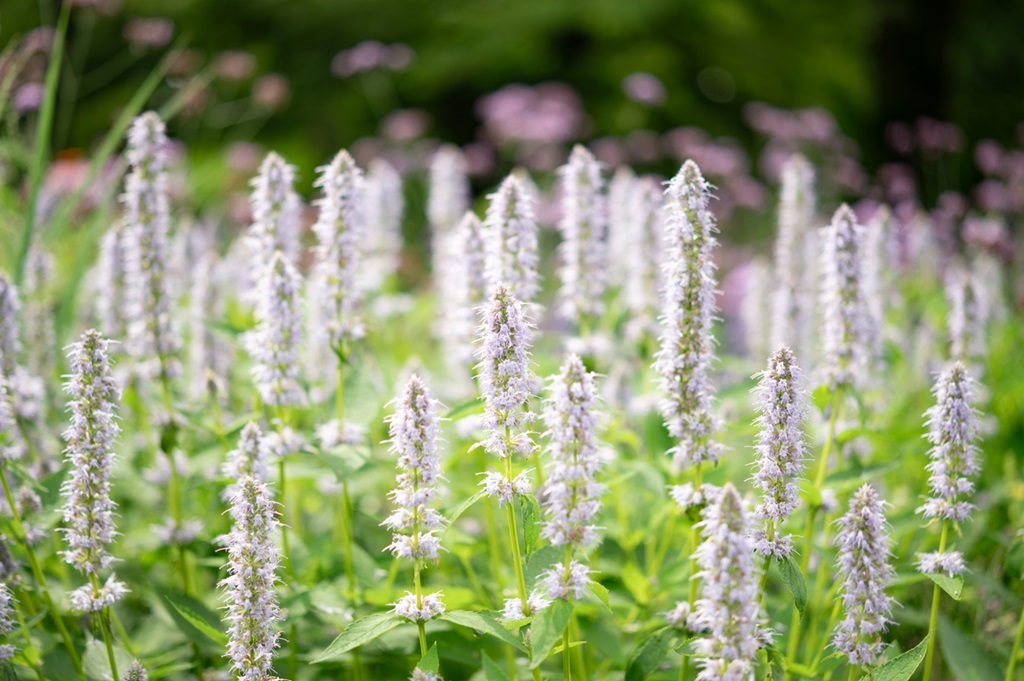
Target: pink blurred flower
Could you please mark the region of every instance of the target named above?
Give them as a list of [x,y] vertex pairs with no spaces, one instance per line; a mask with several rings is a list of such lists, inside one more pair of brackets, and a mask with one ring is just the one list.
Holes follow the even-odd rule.
[[912,152],[915,146],[914,134],[909,125],[901,122],[890,122],[885,129],[885,138],[887,143],[892,150],[901,155],[906,155]]
[[198,70],[203,61],[203,57],[198,51],[191,49],[176,49],[169,55],[168,70],[168,75],[179,77],[189,76]]
[[625,143],[621,139],[614,137],[603,137],[593,140],[589,145],[592,152],[597,159],[607,167],[612,168],[627,164],[630,159]]
[[288,80],[284,75],[273,73],[258,78],[253,84],[252,95],[254,102],[259,106],[270,111],[274,111],[282,107],[290,97],[290,85]]
[[129,20],[125,26],[123,32],[125,39],[135,47],[158,48],[163,47],[169,44],[174,34],[174,23],[167,18],[134,18]]
[[660,158],[661,152],[658,134],[651,130],[635,130],[627,135],[625,142],[626,148],[632,161],[639,163],[648,163],[656,161]]
[[389,45],[385,60],[385,64],[388,69],[392,71],[401,71],[409,67],[415,58],[415,52],[410,46],[400,43]]
[[986,175],[995,175],[999,173],[1005,153],[1003,147],[996,141],[989,139],[983,139],[976,144],[974,152],[974,159],[979,169]]
[[423,136],[430,123],[430,116],[422,109],[402,109],[390,113],[381,124],[381,132],[385,138],[395,142],[406,143]]
[[388,45],[376,40],[366,40],[348,49],[338,52],[332,60],[331,71],[334,76],[342,78],[379,68],[383,68],[393,71],[401,71],[408,67],[415,58],[415,52],[410,46],[400,43]]
[[974,189],[974,199],[978,206],[984,211],[994,213],[1001,213],[1006,211],[1009,206],[1009,192],[1005,184],[996,180],[984,180],[977,185]]
[[255,143],[242,141],[230,144],[227,149],[227,164],[230,169],[242,174],[253,174],[258,168],[265,154],[265,152],[261,146]]
[[559,144],[575,139],[582,133],[586,121],[581,100],[575,91],[567,83],[547,82],[534,86],[516,84],[510,85],[480,99],[476,106],[477,114],[483,119],[485,131],[489,138],[500,144],[520,141]]
[[25,33],[21,42],[21,49],[29,53],[39,52],[42,53],[48,53],[52,45],[54,34],[54,29],[49,26],[40,26]]
[[15,110],[20,114],[26,113],[37,110],[41,107],[45,92],[45,87],[40,83],[25,83],[17,88],[13,98]]
[[213,70],[218,77],[227,80],[237,81],[246,79],[252,75],[256,67],[256,59],[251,53],[240,50],[227,50],[218,54],[213,64]]
[[666,97],[666,91],[662,81],[652,74],[644,72],[636,72],[625,77],[622,82],[622,88],[627,97],[639,103],[654,106],[662,104]]
[[466,163],[466,172],[472,176],[480,176],[489,174],[494,170],[495,164],[495,158],[494,151],[486,145],[478,143],[472,143],[467,145],[462,149]]

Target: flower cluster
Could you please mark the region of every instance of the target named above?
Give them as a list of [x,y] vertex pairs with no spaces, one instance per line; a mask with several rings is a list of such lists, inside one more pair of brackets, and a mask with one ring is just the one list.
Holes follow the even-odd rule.
[[15,285],[5,272],[0,272],[0,374],[9,378],[14,375],[16,369],[21,346],[17,322],[21,308],[20,296]]
[[253,252],[253,266],[258,277],[265,262],[271,258],[275,251],[280,251],[293,263],[299,254],[300,200],[294,189],[295,169],[276,153],[270,152],[260,166],[258,174],[252,181],[251,201],[253,220],[249,233],[249,242]]
[[[14,627],[12,616],[14,598],[7,584],[0,582],[0,635],[5,637],[10,634]],[[6,661],[12,658],[17,652],[13,645],[7,643],[0,645],[0,662]]]
[[815,235],[813,227],[815,218],[816,200],[814,185],[815,180],[813,166],[800,154],[789,157],[782,169],[782,180],[774,261],[777,285],[774,294],[771,335],[773,345],[785,344],[793,348],[797,358],[805,364],[810,360],[811,334],[813,330],[814,268],[807,265],[815,261]]
[[708,208],[710,188],[694,161],[687,161],[670,183],[667,190],[666,242],[668,253],[664,267],[666,281],[663,300],[661,347],[653,367],[660,375],[660,385],[665,398],[661,404],[661,412],[670,434],[679,443],[671,450],[677,466],[684,467],[719,460],[720,446],[712,439],[719,426],[712,412],[712,391],[708,376],[712,360],[713,341],[711,329],[715,313],[715,267],[710,255],[716,244],[714,219]]
[[[112,377],[108,353],[108,341],[93,329],[83,333],[80,341],[72,345],[68,356],[72,373],[65,387],[70,397],[71,424],[63,436],[67,443],[66,456],[72,475],[61,485],[64,499],[63,518],[66,525],[63,531],[68,549],[62,554],[67,563],[86,575],[94,575],[110,567],[114,561],[106,546],[113,541],[116,532],[113,520],[114,503],[110,498],[110,473],[114,458],[113,445],[120,430],[116,422],[116,403],[120,396],[118,387]],[[71,594],[76,610],[95,611],[117,600],[125,591],[124,586],[111,579],[103,590],[97,591],[89,584]]]
[[490,437],[482,444],[488,452],[504,458],[516,453],[527,456],[533,452],[534,444],[528,432],[518,432],[533,421],[534,416],[528,409],[528,402],[533,393],[534,375],[530,366],[530,354],[532,326],[527,320],[522,304],[507,286],[499,284],[484,309],[484,320],[480,327],[481,344],[477,351],[479,388],[485,402],[484,426],[490,431]]
[[128,133],[127,157],[131,170],[125,180],[125,191],[122,198],[125,208],[124,248],[127,286],[126,314],[129,351],[141,361],[144,375],[164,381],[180,374],[180,365],[175,357],[181,344],[173,312],[174,303],[169,274],[168,236],[170,221],[167,191],[167,139],[164,124],[156,113],[148,112],[135,119]]
[[[972,479],[980,470],[977,447],[974,442],[978,429],[977,416],[971,404],[973,389],[973,382],[965,365],[957,360],[939,376],[934,389],[936,403],[926,413],[929,428],[928,439],[932,446],[929,452],[932,461],[927,465],[931,495],[917,511],[926,517],[959,523],[967,519],[974,505],[969,500],[975,490]],[[950,575],[958,574],[964,570],[963,556],[957,552],[943,551],[918,555],[920,571],[928,573],[940,571]]]
[[824,364],[827,380],[833,389],[844,387],[859,389],[863,387],[867,376],[870,341],[867,337],[870,326],[863,285],[863,230],[852,210],[844,204],[835,212],[830,226],[825,229],[823,304],[825,313],[824,326]]
[[841,528],[834,542],[839,549],[838,567],[842,580],[842,602],[845,615],[832,634],[832,645],[847,657],[851,665],[875,665],[881,657],[884,645],[880,636],[890,621],[892,601],[884,592],[895,571],[889,566],[890,546],[884,513],[885,503],[870,484],[865,484],[855,494],[845,515],[835,522]]
[[699,527],[704,538],[694,556],[701,571],[696,575],[703,580],[702,597],[696,602],[693,615],[694,625],[708,631],[707,636],[697,639],[694,644],[699,656],[699,681],[740,680],[752,677],[755,656],[762,640],[758,577],[748,536],[748,518],[744,503],[734,485],[727,483],[721,490],[715,501],[704,509]]
[[227,542],[229,561],[227,566],[228,576],[219,583],[224,592],[228,639],[227,655],[237,677],[257,681],[276,681],[272,674],[273,654],[278,645],[279,634],[277,623],[285,618],[277,602],[276,589],[279,554],[273,537],[279,526],[278,511],[265,484],[250,475],[237,482],[237,490],[231,501],[230,513],[233,523]]
[[222,473],[230,482],[223,492],[222,496],[226,501],[234,497],[237,491],[237,481],[251,476],[261,483],[267,483],[269,474],[269,453],[263,439],[263,435],[258,425],[250,421],[240,432],[237,448],[227,452],[227,459],[222,468]]
[[315,186],[322,188],[324,195],[316,203],[320,210],[318,219],[313,228],[318,240],[316,270],[314,274],[319,301],[322,306],[320,322],[326,329],[330,346],[338,350],[350,341],[362,337],[364,330],[358,315],[360,293],[357,278],[361,269],[364,223],[364,175],[346,150],[341,150],[329,165],[322,167]]
[[444,272],[453,254],[449,249],[446,240],[464,214],[470,207],[470,187],[466,172],[466,160],[459,148],[453,145],[442,145],[431,159],[429,173],[429,191],[427,213],[432,232],[432,240],[433,264],[435,272]]
[[776,536],[776,530],[794,511],[798,502],[797,482],[804,468],[806,460],[806,441],[803,428],[807,410],[807,397],[802,385],[802,373],[795,360],[794,353],[787,346],[780,346],[771,357],[767,369],[759,374],[760,380],[755,392],[759,416],[756,422],[759,431],[755,454],[754,486],[762,492],[762,501],[755,511],[756,515],[766,522],[766,527],[754,532],[755,550],[762,555],[783,559],[791,553],[791,536]]
[[485,274],[486,246],[483,224],[473,212],[469,211],[464,216],[456,229],[453,239],[459,246],[460,257],[451,263],[453,280],[452,285],[454,296],[449,307],[445,324],[445,336],[448,342],[451,361],[461,372],[472,363],[474,334],[476,327],[476,311],[484,304],[487,293],[487,286]]
[[634,180],[625,199],[627,203],[628,231],[622,247],[620,260],[625,262],[626,269],[623,291],[625,306],[631,311],[625,332],[630,339],[656,338],[659,330],[657,321],[660,292],[663,286],[662,265],[664,258],[662,243],[664,231],[661,222],[663,193],[658,181],[650,177],[644,177]]
[[127,278],[127,261],[128,243],[127,226],[123,224],[116,224],[105,232],[100,242],[96,273],[96,312],[98,325],[106,335],[116,338],[124,338],[127,333],[127,302],[129,298]]
[[948,318],[949,333],[951,342],[950,354],[953,359],[967,360],[982,357],[985,352],[986,299],[984,293],[975,276],[961,266],[954,266],[947,277],[946,292],[950,307]]
[[209,252],[196,263],[192,273],[192,284],[189,294],[190,327],[191,333],[189,349],[189,374],[191,381],[191,393],[197,400],[215,396],[218,384],[227,375],[231,360],[231,346],[208,323],[223,317],[225,307],[219,284],[220,264],[215,252]]
[[501,184],[496,192],[490,195],[485,221],[485,235],[487,233],[486,276],[491,292],[503,285],[521,301],[532,302],[539,290],[537,225],[534,218],[533,209],[534,198],[521,180],[511,174]]
[[369,164],[365,183],[364,200],[365,204],[364,215],[365,234],[364,243],[364,256],[360,270],[359,279],[367,291],[378,291],[389,273],[397,271],[402,243],[401,228],[405,207],[401,176],[393,166],[383,159],[375,159]]
[[148,673],[138,660],[133,660],[123,674],[122,673],[121,681],[148,681]]
[[298,272],[280,251],[275,251],[258,282],[258,296],[256,312],[257,326],[244,339],[248,351],[255,361],[252,373],[263,403],[270,406],[281,406],[299,403],[304,395],[297,379],[299,371],[298,358],[302,322],[299,297],[301,282]]
[[558,170],[562,187],[562,217],[559,227],[562,235],[561,312],[568,322],[578,322],[585,318],[596,318],[604,312],[603,296],[606,282],[607,219],[601,165],[586,147],[575,145],[567,163]]

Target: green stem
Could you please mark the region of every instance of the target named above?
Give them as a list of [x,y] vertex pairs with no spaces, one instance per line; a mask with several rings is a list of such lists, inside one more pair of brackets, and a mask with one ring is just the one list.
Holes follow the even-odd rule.
[[[932,602],[929,623],[929,637],[924,664],[923,681],[929,681],[931,675],[932,665],[937,636],[937,627],[939,610],[940,594],[940,589],[937,583],[933,587]],[[941,530],[939,551],[940,555],[945,549],[948,533],[948,522],[943,519]]]
[[[832,631],[841,610],[841,600],[836,600],[834,604],[826,631]],[[812,662],[811,667],[812,673],[816,671],[818,666],[820,663],[826,648],[827,647],[823,645],[818,647],[818,650]]]
[[59,615],[49,592],[44,574],[34,550],[27,540],[27,534],[16,504],[7,481],[7,472],[0,460],[0,480],[18,535],[18,539],[26,550],[31,569],[44,601],[56,625],[76,672],[84,681],[86,677],[84,673],[80,657],[75,649],[67,629],[62,619]]
[[347,478],[342,484],[342,523],[343,543],[345,548],[344,565],[350,593],[354,599],[358,589],[354,570],[353,549],[353,535],[351,501]]
[[130,655],[134,657],[138,657],[138,653],[136,648],[131,642],[127,632],[120,620],[115,611],[111,609],[110,612],[110,620],[112,625],[123,645]]
[[[294,583],[295,579],[289,544],[287,518],[285,522],[281,524],[282,548],[287,576],[290,582]],[[286,478],[285,457],[281,456],[278,461],[279,481],[282,503],[282,514],[286,514],[288,507],[285,501]]]
[[[523,613],[527,615],[530,611],[528,601],[528,594],[526,586],[519,541],[517,523],[513,504],[511,500],[506,507],[510,541],[512,550],[514,566],[516,577],[518,595],[520,599]],[[512,478],[511,455],[505,458],[505,475],[511,483]]]
[[337,372],[338,384],[336,394],[336,418],[339,424],[339,428],[342,427],[344,412],[344,362],[339,355]]
[[[103,607],[97,614],[107,652],[112,679],[116,680],[120,679],[117,669],[116,660],[114,652],[109,620],[109,607]],[[90,579],[94,592],[99,592],[101,587],[96,573],[90,573]]]
[[1004,681],[1012,681],[1018,656],[1024,641],[1024,607],[1022,607],[1021,615],[1018,624],[1014,642],[1010,656],[1007,670]]
[[[770,566],[772,561],[772,554],[765,555],[761,580],[759,588],[759,602],[763,604],[766,595],[766,591]],[[773,541],[775,536],[775,522],[771,519],[768,524],[768,528],[767,535],[769,543]]]
[[567,625],[563,633],[563,675],[564,681],[571,681],[570,641],[571,637],[570,631],[568,625]]
[[485,518],[488,529],[489,557],[497,596],[496,599],[500,610],[502,602],[502,589],[501,566],[497,525],[494,515],[493,507],[489,504],[485,504]]
[[[417,608],[421,610],[423,605],[422,596],[421,567],[418,558],[414,564],[414,579],[415,593]],[[425,656],[427,652],[427,642],[425,632],[425,626],[423,620],[418,620],[417,623],[421,656]]]
[[20,632],[25,641],[24,656],[29,665],[36,674],[40,681],[46,681],[39,666],[40,657],[32,641],[20,607],[15,601],[11,606],[15,613]]

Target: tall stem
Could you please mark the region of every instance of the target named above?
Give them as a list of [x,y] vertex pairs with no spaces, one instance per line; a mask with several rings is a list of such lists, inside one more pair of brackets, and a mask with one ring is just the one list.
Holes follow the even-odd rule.
[[1004,681],[1012,681],[1017,660],[1019,654],[1024,640],[1024,607],[1022,607],[1021,615],[1018,624],[1016,634],[1009,661]]
[[[422,596],[421,573],[420,561],[417,559],[414,565],[414,581],[416,602],[418,610],[422,610],[423,604]],[[427,643],[425,633],[425,626],[423,620],[417,620],[421,657],[427,654]]]
[[[111,678],[115,680],[120,679],[117,669],[116,660],[114,652],[109,620],[109,607],[103,607],[96,615],[101,627],[103,637],[107,652],[109,665],[111,672]],[[90,579],[94,592],[99,592],[100,588],[99,580],[96,573],[90,573]]]
[[[929,639],[924,664],[923,681],[929,681],[931,673],[935,647],[937,636],[937,629],[940,595],[940,589],[937,583],[933,586],[933,593],[929,625]],[[945,549],[948,533],[948,521],[943,520],[941,530],[939,551],[940,555]]]
[[[690,528],[689,588],[688,591],[688,601],[692,609],[695,603],[697,594],[697,581],[696,577],[697,565],[695,554],[699,544],[699,534],[695,523],[691,523]],[[690,656],[684,654],[680,671],[680,679],[681,681],[687,678],[689,666]],[[695,478],[695,488],[699,491],[702,485],[702,468],[701,464],[697,464]]]
[[[762,574],[759,590],[759,599],[762,604],[765,598],[770,566],[772,561],[772,555],[770,552],[764,559]],[[775,534],[775,524],[774,520],[769,520],[767,535],[769,544],[774,540]]]
[[336,418],[341,429],[343,423],[344,413],[344,360],[338,355],[337,381],[338,380],[335,403],[336,409]]
[[7,481],[7,472],[0,460],[0,482],[18,534],[18,539],[26,550],[32,572],[48,610],[56,625],[76,672],[83,681],[86,679],[80,657],[75,649],[67,629],[55,606],[48,589],[46,580],[37,557],[31,545],[27,540],[27,534],[16,504]]
[[[529,611],[528,597],[518,535],[517,521],[513,504],[511,500],[506,506],[509,533],[517,584],[517,589],[523,613],[528,615]],[[512,476],[511,456],[507,456],[504,460],[506,478],[511,482]]]
[[343,536],[344,553],[344,565],[350,593],[354,599],[358,589],[354,570],[353,547],[352,508],[347,478],[342,484],[342,515],[341,524]]

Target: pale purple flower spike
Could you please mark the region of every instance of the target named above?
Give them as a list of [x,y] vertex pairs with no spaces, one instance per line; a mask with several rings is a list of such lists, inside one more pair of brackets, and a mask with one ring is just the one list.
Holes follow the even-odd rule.
[[521,180],[511,174],[502,183],[496,192],[490,195],[485,221],[485,233],[487,237],[486,274],[491,293],[501,286],[506,286],[515,297],[525,302],[532,302],[539,290],[537,226],[533,210],[534,198]]
[[258,296],[256,312],[257,326],[244,339],[247,350],[254,360],[252,374],[263,403],[269,406],[282,406],[296,404],[303,400],[303,392],[298,382],[298,353],[302,328],[300,297],[301,280],[297,271],[280,251],[275,251],[258,282]]
[[838,551],[838,569],[843,582],[841,589],[844,617],[832,633],[832,645],[849,660],[850,665],[875,666],[881,658],[884,647],[881,636],[891,621],[892,599],[884,592],[895,572],[890,564],[890,541],[884,512],[886,504],[870,484],[865,484],[855,494],[845,515],[836,522],[840,529],[835,541]]
[[844,204],[836,212],[829,227],[825,228],[823,293],[824,321],[824,366],[827,381],[833,389],[844,387],[856,390],[865,387],[868,373],[871,342],[867,336],[870,330],[870,319],[865,297],[863,275],[864,246],[863,230],[852,210]]
[[574,324],[584,318],[594,320],[604,313],[604,295],[607,277],[607,216],[601,165],[589,150],[577,144],[571,152],[568,162],[558,170],[563,193],[562,202],[562,216],[559,226],[563,241],[561,248],[562,260],[561,274],[562,288],[560,296],[562,317]]

